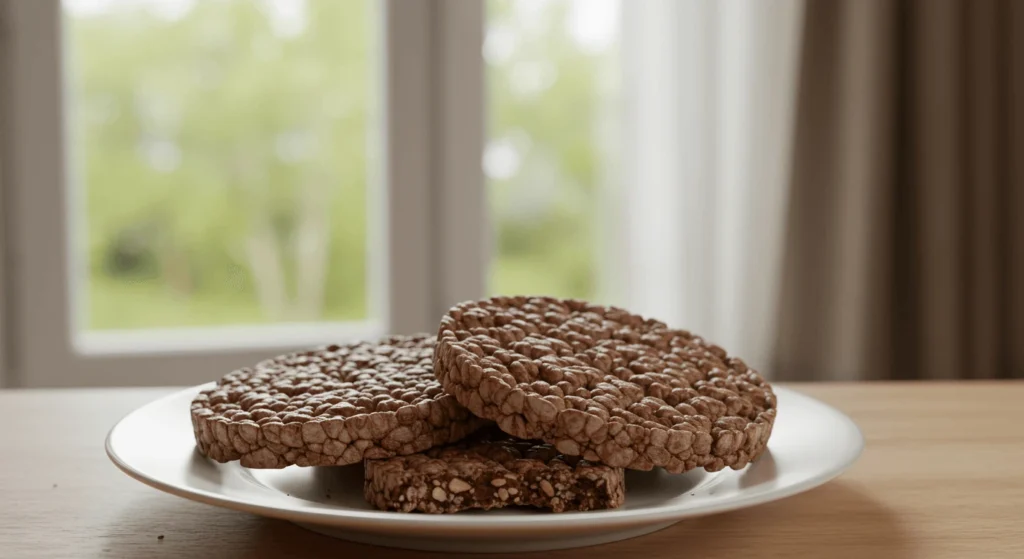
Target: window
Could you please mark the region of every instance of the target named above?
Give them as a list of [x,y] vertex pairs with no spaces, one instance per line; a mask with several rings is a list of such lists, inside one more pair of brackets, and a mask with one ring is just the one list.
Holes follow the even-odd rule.
[[458,1],[332,0],[0,0],[0,20],[7,31],[0,39],[0,105],[4,230],[3,383],[15,386],[195,384],[288,349],[378,335],[432,330],[441,312],[458,300],[482,296],[487,256],[482,168],[483,132],[482,5]]
[[9,33],[0,39],[0,116],[5,125],[0,150],[5,216],[4,361],[7,384],[20,386],[190,384],[289,349],[381,334],[433,330],[440,315],[453,303],[494,293],[542,293],[607,300],[615,298],[615,228],[619,226],[619,130],[622,107],[618,0],[489,1],[321,0],[0,0],[0,17]]

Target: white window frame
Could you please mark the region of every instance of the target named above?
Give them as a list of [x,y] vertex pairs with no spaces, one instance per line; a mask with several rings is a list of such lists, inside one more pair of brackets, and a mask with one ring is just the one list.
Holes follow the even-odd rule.
[[439,317],[453,302],[483,296],[490,246],[481,158],[484,140],[483,3],[454,0],[382,0],[382,92],[384,123],[381,137],[382,168],[376,173],[383,188],[371,188],[368,251],[384,254],[370,262],[371,322],[149,330],[77,336],[73,323],[72,262],[68,241],[73,221],[70,181],[76,178],[67,140],[60,0],[0,0],[0,208],[3,224],[0,235],[0,386],[31,387],[194,384],[211,380],[232,369],[286,350],[389,333],[434,332]]

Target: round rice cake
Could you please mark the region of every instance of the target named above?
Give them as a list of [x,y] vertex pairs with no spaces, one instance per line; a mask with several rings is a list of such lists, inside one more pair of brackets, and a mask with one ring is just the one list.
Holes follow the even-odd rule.
[[504,432],[522,439],[539,439],[554,445],[560,452],[617,467],[644,470],[660,467],[674,473],[701,467],[713,472],[728,466],[738,469],[760,456],[766,447],[776,414],[776,399],[768,383],[759,374],[718,347],[686,331],[612,307],[546,297],[499,297],[456,305],[442,318],[435,355],[435,371],[444,389],[477,416],[495,421]]
[[434,336],[421,335],[329,346],[281,356],[229,373],[214,386],[196,396],[190,407],[196,443],[203,455],[220,462],[239,460],[243,466],[253,468],[281,468],[293,464],[301,466],[348,465],[370,458],[383,458],[414,453],[458,441],[487,423],[471,414],[443,391],[432,370]]

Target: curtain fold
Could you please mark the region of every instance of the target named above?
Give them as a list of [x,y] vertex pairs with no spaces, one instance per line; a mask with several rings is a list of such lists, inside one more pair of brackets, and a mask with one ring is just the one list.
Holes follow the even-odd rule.
[[629,186],[623,210],[627,222],[622,266],[625,305],[636,311],[697,332],[743,356],[754,367],[763,368],[770,364],[785,225],[785,213],[802,5],[801,0],[716,2],[710,1],[647,0],[625,3],[623,37],[626,113],[624,137],[624,182]]
[[975,378],[1024,377],[1024,93],[1024,3],[1011,0],[807,0],[805,8],[785,250],[773,365],[775,379]]

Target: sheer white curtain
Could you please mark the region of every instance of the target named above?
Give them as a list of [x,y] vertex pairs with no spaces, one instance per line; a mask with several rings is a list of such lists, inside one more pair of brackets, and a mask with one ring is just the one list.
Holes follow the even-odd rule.
[[755,0],[640,0],[623,5],[623,37],[625,114],[623,183],[628,191],[622,199],[626,223],[620,276],[626,304],[640,312],[700,333],[762,370],[768,368],[775,339],[773,329],[781,268],[800,29],[803,7],[802,0],[763,2]]

